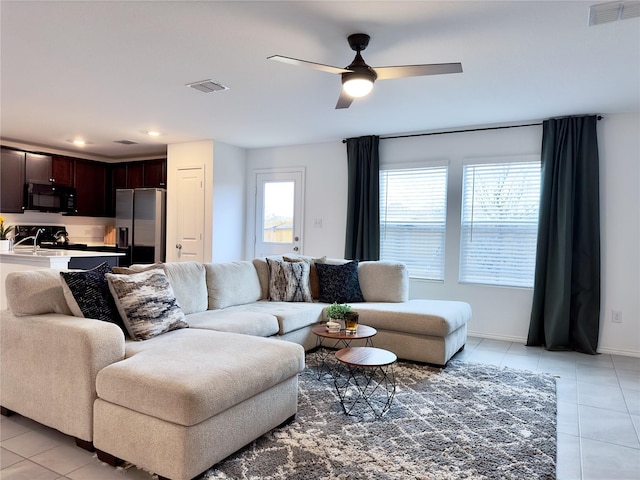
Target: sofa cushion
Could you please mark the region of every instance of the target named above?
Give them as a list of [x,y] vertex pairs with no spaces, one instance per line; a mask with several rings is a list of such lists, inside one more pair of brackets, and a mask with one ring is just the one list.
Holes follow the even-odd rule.
[[60,277],[60,271],[47,269],[48,270],[33,270],[9,273],[6,278],[5,284],[8,307],[15,316],[22,316],[52,313],[72,315],[71,311],[65,298]]
[[444,337],[466,324],[471,317],[471,307],[467,302],[418,299],[413,299],[406,302],[398,303],[365,303],[358,305],[355,309],[359,314],[359,322],[379,329],[393,331],[400,331],[411,334]]
[[96,379],[97,394],[101,399],[141,413],[180,425],[190,426],[201,422],[296,375],[304,369],[304,350],[300,345],[290,342],[230,333],[191,329],[184,329],[150,339],[134,354],[101,370]]
[[256,269],[251,261],[237,261],[236,262],[220,263],[209,263],[205,264],[206,274],[206,280],[208,292],[208,309],[220,309],[235,305],[250,303],[260,299],[262,292]]
[[366,302],[403,302],[408,300],[409,296],[409,277],[406,265],[400,262],[382,261],[364,261],[359,263],[358,268],[358,277],[363,296]]
[[280,261],[267,258],[267,263],[269,267],[269,300],[274,301],[297,302],[311,302],[312,300],[309,284],[309,280],[310,264],[303,262],[292,262]]
[[[211,330],[265,337],[276,335],[279,330],[279,324],[277,319],[273,314],[243,310],[236,310],[222,309],[220,310],[208,310],[204,312],[195,313],[186,316],[186,320],[189,324],[190,328]],[[237,307],[229,307],[232,309]]]
[[320,302],[327,303],[344,303],[365,302],[358,279],[358,261],[352,261],[341,265],[322,264],[318,263],[317,268],[320,286]]
[[123,274],[106,274],[110,289],[125,326],[131,338],[135,340],[145,340],[172,330],[188,327],[183,313],[179,306],[167,277],[162,269],[154,269],[129,275]]
[[90,270],[78,271],[60,272],[61,281],[65,298],[73,315],[77,317],[90,318],[115,323],[126,332],[107,282],[105,275],[111,272],[111,267],[107,263],[103,263]]
[[309,286],[311,293],[312,299],[319,299],[320,295],[319,285],[319,281],[317,271],[316,263],[325,263],[327,258],[326,256],[315,258],[302,256],[298,257],[283,256],[283,260],[287,262],[304,262],[308,263],[310,267],[309,278]]
[[224,311],[245,312],[254,312],[272,315],[276,317],[279,324],[279,334],[283,335],[291,332],[317,323],[323,321],[322,314],[323,310],[326,305],[320,303],[306,302],[275,302],[264,300],[248,304],[230,307]]
[[156,268],[162,268],[167,276],[175,295],[177,301],[185,315],[193,313],[206,311],[208,307],[208,295],[206,281],[206,274],[204,265],[198,262],[192,261],[180,262],[159,263],[151,265],[133,265],[130,267],[113,267],[113,273],[120,274],[126,274],[135,273]]

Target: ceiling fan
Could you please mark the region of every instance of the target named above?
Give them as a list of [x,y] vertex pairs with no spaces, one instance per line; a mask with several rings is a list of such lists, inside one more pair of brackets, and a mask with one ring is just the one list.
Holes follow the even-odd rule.
[[297,66],[303,66],[330,73],[341,74],[343,87],[335,109],[349,108],[354,98],[367,95],[372,89],[373,83],[377,80],[455,73],[462,73],[462,63],[427,64],[378,67],[372,68],[364,62],[361,53],[369,44],[370,36],[362,32],[348,36],[348,42],[352,50],[356,51],[356,55],[351,64],[343,68],[277,55],[270,56],[269,59]]

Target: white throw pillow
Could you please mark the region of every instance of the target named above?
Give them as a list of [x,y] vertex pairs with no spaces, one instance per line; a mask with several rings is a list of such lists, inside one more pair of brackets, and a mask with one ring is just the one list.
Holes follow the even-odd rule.
[[162,269],[154,269],[133,274],[105,274],[118,310],[130,337],[135,340],[145,340],[169,331],[190,326],[185,321],[184,314],[178,304],[173,291],[166,275]]

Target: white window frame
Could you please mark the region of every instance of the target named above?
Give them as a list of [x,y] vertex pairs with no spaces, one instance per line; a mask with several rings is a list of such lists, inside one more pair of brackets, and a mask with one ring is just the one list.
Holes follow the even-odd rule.
[[[382,166],[380,170],[380,260],[386,260],[401,261],[407,265],[410,278],[440,282],[444,282],[445,270],[445,257],[447,218],[447,201],[449,166],[448,162],[440,161],[427,164],[399,164]],[[441,195],[444,201],[441,207],[443,211],[440,221],[436,220],[418,221],[409,217],[387,221],[389,214],[393,214],[386,204],[389,200],[386,189],[383,183],[388,180],[387,175],[399,174],[432,170],[441,170],[438,174],[444,176]],[[395,224],[397,233],[401,228],[408,242],[405,246],[395,243],[385,248],[385,241],[390,232],[388,224]],[[425,234],[431,237],[430,241],[426,243],[415,242],[419,236]],[[432,235],[439,232],[441,236],[439,240]],[[418,244],[424,249],[415,249]],[[396,239],[401,236],[397,234]]]
[[[540,192],[540,155],[525,155],[495,158],[467,159],[463,162],[463,171],[461,179],[462,188],[461,197],[459,282],[463,284],[479,284],[519,288],[532,288],[534,280]],[[472,167],[477,167],[476,175],[491,175],[491,167],[508,164],[538,164],[537,190],[517,188],[517,182],[507,185],[501,204],[495,203],[495,197],[486,197],[491,194],[473,187],[473,178],[466,179],[465,172],[472,172]],[[503,214],[500,206],[510,199],[520,202],[520,212]],[[493,243],[488,243],[492,235],[499,235],[501,239]],[[484,199],[476,197],[479,193],[485,195]],[[535,203],[535,216],[531,209]],[[475,245],[471,245],[475,237]]]

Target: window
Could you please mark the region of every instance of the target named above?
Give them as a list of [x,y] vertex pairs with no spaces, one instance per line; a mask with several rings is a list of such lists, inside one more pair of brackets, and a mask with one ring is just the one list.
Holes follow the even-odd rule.
[[294,206],[295,199],[294,192],[295,182],[264,182],[264,189],[263,212],[263,230],[262,241],[276,243],[291,243],[293,240],[293,228]]
[[444,281],[444,261],[446,214],[447,166],[438,166],[429,168],[380,170],[380,254],[381,260],[401,261],[407,264],[410,277]]
[[460,264],[460,282],[523,287],[532,287],[534,278],[540,187],[540,161],[464,165],[463,178]]

